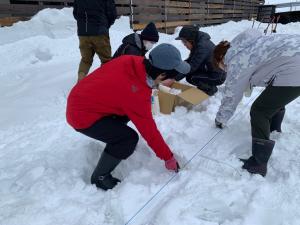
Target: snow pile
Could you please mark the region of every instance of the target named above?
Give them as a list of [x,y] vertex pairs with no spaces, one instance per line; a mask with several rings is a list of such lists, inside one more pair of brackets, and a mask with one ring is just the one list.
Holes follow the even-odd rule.
[[[287,6],[289,7],[285,7],[279,6],[281,7],[276,7],[275,12],[276,10],[276,13],[286,12],[293,11],[300,11],[299,1],[297,0],[266,0],[264,4],[265,5],[273,5],[282,4],[286,4],[290,3],[291,4]],[[294,4],[295,3],[297,4]]]
[[[13,27],[4,27],[0,29],[0,44],[11,43],[28,38],[36,37],[45,36],[51,39],[55,39],[64,38],[68,37],[73,36],[76,31],[76,23],[72,17],[72,11],[70,8],[61,10],[55,9],[47,9],[43,10],[38,13],[29,21],[16,23]],[[8,32],[11,35],[7,35]]]
[[[237,158],[250,155],[251,142],[249,118],[249,110],[251,103],[262,89],[255,89],[251,98],[244,98],[228,128],[219,133],[213,122],[221,100],[221,92],[189,111],[179,106],[173,114],[156,116],[157,124],[167,142],[178,157],[183,169],[176,175],[165,170],[163,162],[156,158],[142,138],[135,152],[128,160],[122,162],[115,172],[115,176],[121,178],[122,182],[113,190],[104,192],[89,184],[89,178],[105,145],[90,139],[76,132],[65,123],[65,111],[66,97],[77,79],[77,70],[80,57],[76,32],[76,25],[70,9],[56,10],[47,10],[41,12],[30,21],[20,23],[8,28],[0,28],[0,53],[1,57],[0,66],[0,187],[0,225],[117,225],[124,224],[137,213],[153,195],[157,194],[153,200],[131,220],[129,224],[168,225],[188,225],[192,224],[211,225],[300,225],[300,192],[299,187],[300,165],[299,120],[300,100],[295,101],[287,107],[287,111],[283,126],[284,134],[272,134],[276,144],[270,163],[268,176],[264,179],[259,176],[251,176],[240,169],[241,163]],[[230,41],[238,33],[252,26],[252,21],[240,21],[200,29],[209,33],[215,43],[225,39]],[[130,32],[128,18],[122,17],[112,28],[110,32],[113,51],[119,46],[123,37]],[[179,28],[175,35],[160,34],[160,43],[164,42],[171,43],[178,47],[185,58],[189,53],[182,44],[174,39],[178,34]],[[300,33],[300,23],[277,26],[277,33]],[[99,60],[95,58],[93,69],[99,66]],[[267,24],[261,24],[259,29],[264,30]],[[202,147],[211,140],[205,148]]]

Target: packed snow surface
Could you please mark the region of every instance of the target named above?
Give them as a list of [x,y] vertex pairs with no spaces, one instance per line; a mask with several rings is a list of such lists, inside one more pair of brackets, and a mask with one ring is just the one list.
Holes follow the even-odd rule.
[[[156,115],[155,119],[160,130],[166,141],[178,158],[182,168],[178,174],[167,171],[164,166],[164,162],[158,159],[141,138],[134,154],[118,166],[113,175],[123,180],[115,189],[106,192],[99,190],[89,182],[90,176],[105,145],[76,132],[66,123],[65,116],[66,99],[77,78],[77,71],[80,58],[76,25],[71,9],[55,10],[46,9],[39,13],[29,21],[18,23],[11,27],[0,28],[0,153],[0,225],[115,225],[126,224],[161,225],[300,225],[300,160],[299,123],[300,98],[288,105],[283,125],[283,133],[273,133],[272,138],[277,142],[269,164],[268,177],[251,176],[240,168],[242,164],[237,158],[251,155],[251,143],[249,110],[252,102],[263,89],[257,88],[250,98],[243,99],[228,126],[221,131],[214,127],[214,119],[222,97],[223,86],[215,96],[210,98],[202,104],[189,110],[180,106],[170,115]],[[239,33],[252,26],[252,21],[240,21],[200,29],[210,34],[213,42],[217,43],[224,39],[230,41]],[[113,52],[119,46],[123,37],[131,32],[128,17],[120,17],[109,31]],[[180,41],[174,40],[180,28],[172,35],[160,34],[160,43],[171,43],[180,49],[183,58],[187,57],[189,53]],[[300,22],[277,26],[277,33],[300,34]],[[95,58],[92,70],[100,65],[99,59]],[[263,30],[267,25],[262,23],[258,29]],[[253,27],[258,28],[258,22]]]

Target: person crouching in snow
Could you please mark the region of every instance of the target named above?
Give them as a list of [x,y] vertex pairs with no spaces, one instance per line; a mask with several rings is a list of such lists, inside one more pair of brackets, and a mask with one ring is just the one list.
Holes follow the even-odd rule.
[[300,35],[277,34],[270,36],[265,36],[256,30],[250,29],[240,34],[233,39],[231,43],[225,41],[220,43],[217,47],[219,53],[224,53],[216,56],[216,60],[220,67],[227,67],[227,77],[224,94],[219,110],[216,116],[215,123],[217,127],[222,128],[235,112],[237,106],[241,100],[245,91],[251,89],[255,86],[266,87],[252,105],[250,113],[251,119],[252,145],[252,156],[246,160],[241,160],[245,163],[242,168],[247,170],[249,173],[258,174],[265,176],[267,172],[267,164],[273,150],[275,143],[270,137],[270,132],[274,130],[281,131],[281,123],[283,119],[285,106],[300,95]]
[[184,45],[190,50],[190,55],[186,61],[190,64],[191,70],[186,76],[182,75],[178,75],[176,78],[177,81],[186,77],[186,81],[194,85],[199,89],[205,92],[211,96],[215,94],[218,90],[217,86],[223,84],[226,78],[226,72],[219,68],[214,67],[212,60],[213,52],[215,47],[214,43],[210,40],[210,36],[206,33],[199,30],[198,26],[189,25],[183,27],[180,32],[176,40],[181,40]]
[[113,57],[114,58],[118,57],[122,55],[130,55],[145,56],[145,55],[153,46],[153,45],[157,43],[159,39],[159,34],[154,23],[152,22],[145,27],[141,33],[142,34],[133,33],[129,35],[126,36],[122,41],[122,43],[114,54]]
[[190,66],[186,62],[182,61],[179,50],[169,44],[161,44],[152,50],[147,60],[145,57],[127,55],[119,57],[105,64],[86,77],[80,82],[75,85],[68,96],[66,113],[67,121],[75,130],[85,135],[106,143],[106,146],[94,171],[91,177],[91,183],[104,190],[111,189],[121,180],[112,177],[111,173],[122,160],[126,159],[132,154],[136,147],[139,137],[135,130],[127,126],[127,122],[131,120],[148,144],[154,151],[157,157],[165,161],[165,167],[169,170],[178,172],[179,165],[172,152],[165,142],[157,128],[151,112],[151,98],[152,88],[156,88],[159,83],[165,79],[172,78],[175,70],[181,73],[186,73],[190,70]]

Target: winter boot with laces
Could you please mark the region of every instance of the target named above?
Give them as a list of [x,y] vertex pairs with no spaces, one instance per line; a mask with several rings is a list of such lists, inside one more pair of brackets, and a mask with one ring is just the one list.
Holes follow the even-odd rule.
[[242,168],[247,170],[250,173],[255,174],[259,174],[264,177],[265,175],[266,177],[267,169],[267,164],[270,157],[272,153],[275,143],[275,142],[271,140],[267,140],[263,139],[253,138],[252,141],[252,155],[249,159],[245,160],[240,160],[244,162],[244,164]]
[[103,152],[95,169],[91,177],[91,183],[96,185],[99,188],[106,190],[114,188],[120,180],[112,176],[111,173],[117,166],[121,161],[121,159],[118,159],[105,152]]

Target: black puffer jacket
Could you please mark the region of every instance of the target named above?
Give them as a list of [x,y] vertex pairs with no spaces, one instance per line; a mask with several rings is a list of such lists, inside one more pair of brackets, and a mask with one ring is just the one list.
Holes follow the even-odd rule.
[[190,64],[191,68],[190,74],[193,74],[198,72],[202,73],[205,72],[209,72],[213,70],[214,68],[212,63],[212,59],[213,53],[215,47],[214,43],[210,40],[210,36],[207,33],[199,31],[198,36],[197,36],[195,41],[195,45],[192,50],[189,57],[186,61]]
[[145,56],[146,52],[147,52],[144,46],[140,35],[136,33],[133,33],[125,37],[124,38],[122,41],[122,45],[119,46],[119,47],[114,54],[113,57],[114,58],[118,57],[122,55],[130,55]]
[[74,0],[74,6],[73,13],[74,17],[77,21],[78,33],[79,36],[91,36],[104,34],[108,34],[110,26],[114,23],[117,16],[116,8],[114,0]]
[[191,51],[190,55],[186,61],[190,64],[191,68],[190,72],[186,75],[180,74],[176,77],[176,81],[182,79],[186,76],[193,76],[193,77],[198,75],[209,74],[213,73],[215,77],[220,72],[220,76],[224,76],[223,71],[218,70],[214,67],[212,62],[213,52],[215,47],[214,43],[210,40],[212,38],[207,33],[199,31],[195,39],[195,45]]

